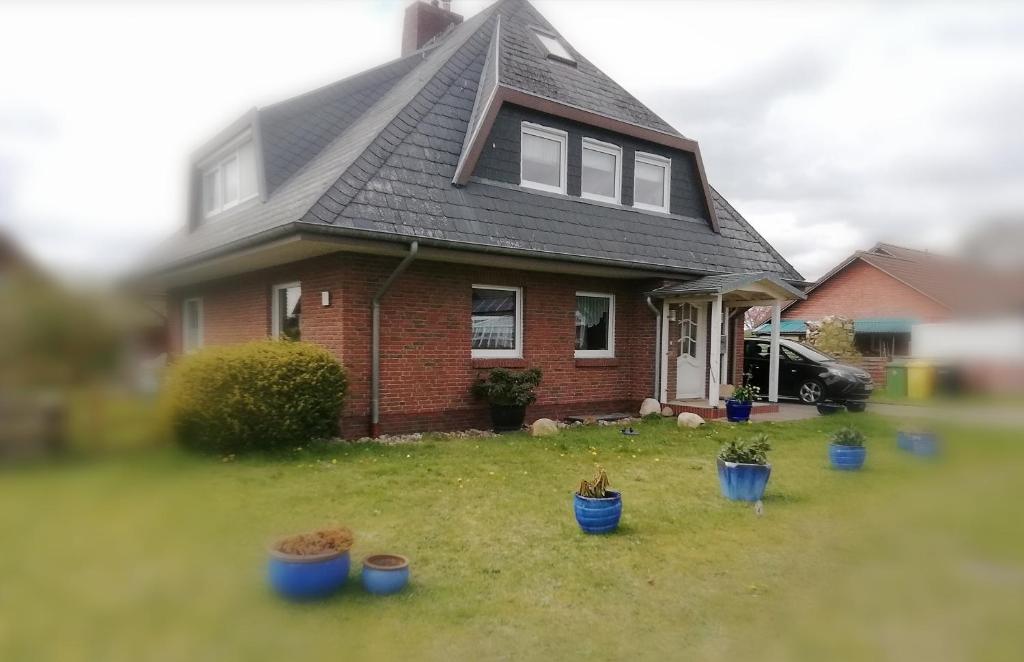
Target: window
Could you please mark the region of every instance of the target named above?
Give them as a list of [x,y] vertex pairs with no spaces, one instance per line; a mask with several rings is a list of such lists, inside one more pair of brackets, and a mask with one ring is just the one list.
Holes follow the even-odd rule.
[[481,285],[474,285],[472,293],[472,358],[518,358],[522,356],[522,288]]
[[189,353],[197,350],[203,346],[203,317],[202,298],[191,298],[183,301],[182,318],[183,327],[182,338],[182,349],[184,353]]
[[656,211],[669,212],[670,189],[670,161],[664,157],[638,152],[635,155],[634,200],[634,206],[638,208]]
[[298,282],[273,286],[272,318],[272,337],[294,340],[301,340],[301,286]]
[[548,57],[571,64],[575,64],[576,60],[571,54],[559,38],[550,34],[536,30],[533,31],[545,50]]
[[581,196],[585,198],[615,203],[620,203],[621,175],[621,147],[601,142],[588,138],[583,138],[582,145],[582,177]]
[[680,320],[681,325],[680,334],[680,356],[687,355],[693,358],[697,357],[698,329],[698,318],[699,312],[696,305],[685,302],[682,306]]
[[240,203],[255,197],[257,193],[255,156],[252,141],[246,136],[201,165],[202,175],[201,181],[203,210],[204,216],[209,217],[231,208]]
[[545,127],[523,121],[521,132],[521,184],[530,188],[566,194],[566,154],[567,136],[566,132]]
[[615,300],[613,295],[584,292],[577,292],[575,320],[576,328],[575,356],[579,358],[614,357],[614,336]]

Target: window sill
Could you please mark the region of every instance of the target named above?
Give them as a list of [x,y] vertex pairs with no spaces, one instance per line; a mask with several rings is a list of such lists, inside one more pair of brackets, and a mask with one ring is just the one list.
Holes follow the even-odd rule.
[[472,368],[477,369],[502,368],[524,368],[528,365],[526,359],[522,358],[473,358],[471,361]]
[[575,367],[579,368],[596,367],[617,367],[620,363],[620,359],[613,357],[590,357],[592,358],[577,357],[575,360]]

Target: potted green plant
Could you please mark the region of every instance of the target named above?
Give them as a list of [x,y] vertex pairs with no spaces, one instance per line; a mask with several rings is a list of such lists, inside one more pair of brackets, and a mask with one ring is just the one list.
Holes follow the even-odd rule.
[[863,466],[866,456],[866,449],[864,445],[865,438],[862,432],[854,428],[848,427],[839,430],[832,435],[829,452],[832,468],[840,470],[858,470]]
[[723,445],[717,459],[718,474],[723,496],[733,500],[756,501],[762,499],[771,471],[771,466],[767,460],[767,453],[771,448],[767,435],[761,434],[750,440],[732,440]]
[[621,515],[622,510],[621,493],[607,489],[609,484],[609,480],[606,471],[598,465],[596,477],[591,481],[583,480],[574,495],[574,511],[577,522],[583,532],[591,534],[609,533],[617,528]]
[[726,400],[726,406],[727,420],[731,422],[740,422],[749,420],[752,407],[753,400],[759,396],[760,391],[758,387],[748,384],[744,384],[735,389],[731,398]]
[[541,370],[534,368],[518,371],[496,368],[490,371],[486,378],[481,378],[473,385],[473,391],[476,396],[485,398],[489,402],[493,427],[495,431],[508,431],[521,429],[524,421],[526,407],[536,400],[535,390],[541,381],[542,375]]

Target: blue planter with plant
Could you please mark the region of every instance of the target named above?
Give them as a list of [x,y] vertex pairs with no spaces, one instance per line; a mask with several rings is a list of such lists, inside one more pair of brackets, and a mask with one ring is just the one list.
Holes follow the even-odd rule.
[[526,407],[537,399],[535,391],[542,378],[541,370],[535,368],[518,371],[496,368],[490,371],[486,378],[479,378],[473,386],[474,395],[484,398],[489,402],[493,429],[497,431],[514,431],[522,428],[525,418]]
[[726,408],[727,420],[731,422],[741,422],[749,420],[752,408],[753,401],[759,393],[759,387],[746,384],[737,388],[733,393],[732,397],[726,400]]
[[407,585],[410,573],[408,559],[404,556],[388,554],[380,554],[368,557],[364,560],[361,576],[361,581],[365,590],[376,595],[388,595],[399,592]]
[[832,467],[838,470],[858,470],[862,468],[866,458],[866,449],[864,445],[864,436],[860,431],[853,428],[843,428],[836,432],[832,437],[829,449],[829,455]]
[[718,475],[722,493],[727,499],[746,501],[757,501],[762,499],[771,473],[771,466],[767,461],[767,451],[771,449],[767,436],[762,434],[749,441],[733,440],[723,446],[717,459]]
[[574,511],[577,522],[583,532],[590,534],[598,534],[609,533],[617,529],[621,517],[622,509],[621,493],[608,490],[608,478],[604,469],[598,466],[598,473],[593,481],[583,480],[578,490],[574,495]]
[[269,549],[268,580],[273,589],[285,598],[298,601],[326,598],[340,589],[346,582],[350,566],[349,551],[353,538],[349,529],[340,528],[293,536],[277,542]]

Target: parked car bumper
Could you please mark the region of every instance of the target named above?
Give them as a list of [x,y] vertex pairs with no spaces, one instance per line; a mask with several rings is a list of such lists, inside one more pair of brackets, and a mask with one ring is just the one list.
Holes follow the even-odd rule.
[[861,401],[869,399],[873,392],[874,388],[873,382],[838,380],[836,382],[826,385],[826,395],[827,399],[840,402],[851,401]]

